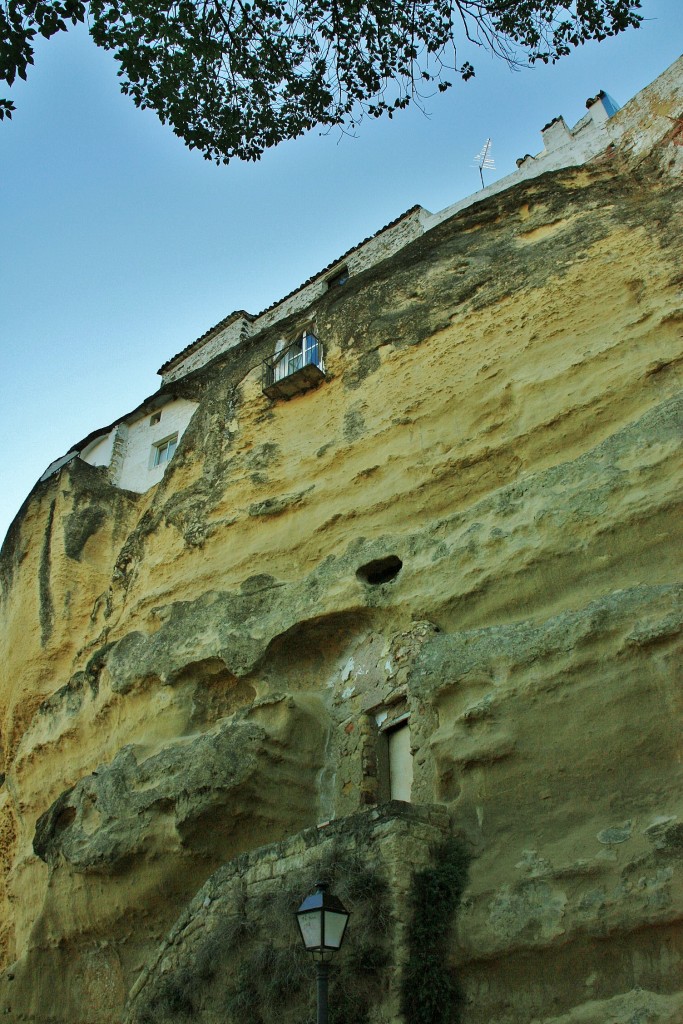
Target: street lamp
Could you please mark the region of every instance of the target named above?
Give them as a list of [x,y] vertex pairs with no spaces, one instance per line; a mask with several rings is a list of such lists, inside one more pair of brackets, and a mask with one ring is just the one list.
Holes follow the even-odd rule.
[[330,958],[341,946],[350,914],[346,910],[338,898],[328,893],[328,883],[317,882],[315,892],[304,899],[296,914],[297,921],[305,948],[314,955],[317,961],[317,1024],[328,1024],[328,979]]

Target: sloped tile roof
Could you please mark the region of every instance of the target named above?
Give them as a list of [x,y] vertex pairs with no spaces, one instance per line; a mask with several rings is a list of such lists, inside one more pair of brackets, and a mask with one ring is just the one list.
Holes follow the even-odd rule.
[[420,205],[416,204],[402,214],[355,245],[333,261],[310,277],[283,297],[275,301],[255,315],[242,310],[234,311],[164,363],[156,373],[162,374],[180,359],[186,357],[201,346],[221,330],[228,326],[239,317],[243,317],[252,323],[281,304],[331,270],[361,248],[370,241],[398,224],[421,209]]
[[244,310],[235,310],[195,340],[189,344],[174,356],[170,358],[158,369],[157,373],[161,374],[169,368],[182,357],[186,356],[199,347],[222,329],[228,326],[236,320],[241,317],[250,321],[254,321],[254,316]]

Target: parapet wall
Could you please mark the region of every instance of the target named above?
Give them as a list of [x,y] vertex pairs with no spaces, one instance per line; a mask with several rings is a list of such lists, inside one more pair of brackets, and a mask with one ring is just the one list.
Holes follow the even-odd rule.
[[542,131],[544,149],[535,155],[528,154],[520,159],[516,170],[474,194],[455,203],[429,218],[424,228],[428,230],[474,204],[543,173],[585,164],[599,157],[612,148],[628,159],[649,151],[671,131],[683,108],[683,56],[653,82],[647,86],[621,108],[614,110],[609,98],[602,94],[589,101],[588,113],[570,129],[562,117],[555,117]]

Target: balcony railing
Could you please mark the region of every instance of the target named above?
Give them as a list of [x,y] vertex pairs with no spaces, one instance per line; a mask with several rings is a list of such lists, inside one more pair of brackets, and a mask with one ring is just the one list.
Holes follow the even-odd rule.
[[263,361],[262,368],[262,390],[270,398],[282,397],[287,398],[318,386],[325,376],[322,345],[314,334],[305,331],[299,339]]

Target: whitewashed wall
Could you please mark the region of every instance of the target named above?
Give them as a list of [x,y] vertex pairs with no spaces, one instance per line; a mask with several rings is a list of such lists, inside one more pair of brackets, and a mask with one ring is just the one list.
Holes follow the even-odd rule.
[[154,446],[165,439],[177,433],[179,442],[198,405],[185,399],[175,399],[162,407],[160,423],[150,425],[151,413],[128,424],[125,448],[114,482],[121,488],[140,492],[144,492],[161,480],[169,463],[153,466]]
[[571,130],[561,116],[541,132],[545,148],[536,155],[527,155],[519,164],[516,171],[431,216],[426,223],[426,231],[468,207],[490,196],[506,190],[519,182],[538,176],[545,172],[582,164],[606,148],[610,141],[606,133],[608,115],[601,99],[597,99],[582,119]]
[[598,99],[571,130],[561,117],[541,132],[545,148],[538,154],[524,158],[516,171],[468,197],[429,217],[425,223],[426,231],[470,206],[490,196],[506,190],[521,181],[535,177],[545,172],[584,164],[605,152],[610,145],[636,153],[650,151],[655,143],[671,131],[683,102],[683,56],[653,82],[642,90],[613,115],[609,117],[602,100]]
[[112,452],[116,428],[114,427],[109,433],[102,435],[94,440],[85,448],[79,453],[81,459],[93,466],[108,466],[111,461]]

